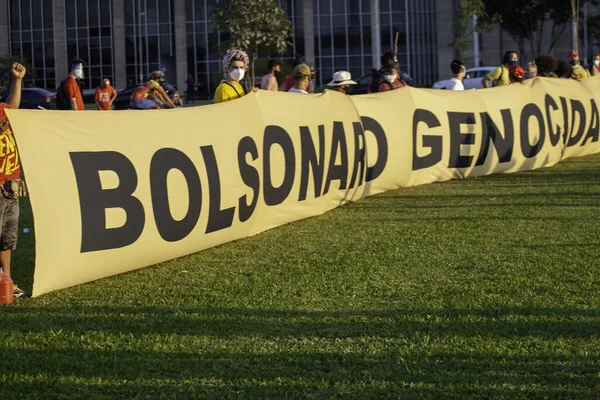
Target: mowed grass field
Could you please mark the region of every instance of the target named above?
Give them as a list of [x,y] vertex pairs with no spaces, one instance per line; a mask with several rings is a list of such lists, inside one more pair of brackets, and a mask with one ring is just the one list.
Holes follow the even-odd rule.
[[[530,172],[482,177],[391,191],[353,203],[322,215],[152,267],[0,307],[0,399],[16,399],[307,398],[600,398],[600,155],[567,160],[554,167]],[[32,287],[33,235],[21,233],[13,275],[27,290]],[[31,212],[24,206],[21,228],[33,226]]]

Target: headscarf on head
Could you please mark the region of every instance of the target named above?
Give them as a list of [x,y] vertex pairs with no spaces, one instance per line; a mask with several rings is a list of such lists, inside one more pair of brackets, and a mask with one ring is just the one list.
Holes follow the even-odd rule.
[[240,60],[244,62],[246,71],[248,68],[249,60],[248,55],[244,51],[236,49],[229,49],[223,58],[222,63],[222,69],[224,75],[228,75],[231,71],[230,69],[232,61]]

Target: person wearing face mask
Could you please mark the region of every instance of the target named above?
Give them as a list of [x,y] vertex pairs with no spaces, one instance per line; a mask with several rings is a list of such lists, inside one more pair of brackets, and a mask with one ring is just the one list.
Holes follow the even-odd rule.
[[244,51],[235,49],[229,49],[225,55],[222,62],[222,67],[225,79],[221,81],[215,92],[214,99],[214,103],[219,103],[234,100],[243,97],[246,93],[243,86],[239,82],[244,78],[248,63],[248,56]]
[[525,71],[524,80],[529,79],[535,78],[537,75],[537,67],[534,62],[528,62],[526,65]]
[[454,59],[450,65],[453,75],[453,76],[448,82],[446,86],[446,90],[460,90],[464,91],[463,79],[466,71],[464,63],[462,60]]
[[568,61],[572,68],[572,77],[578,81],[582,81],[590,77],[590,75],[588,71],[580,65],[580,62],[577,50],[570,50],[568,53]]
[[347,71],[336,71],[333,76],[333,80],[326,85],[332,88],[332,90],[337,91],[344,94],[348,94],[349,89],[349,85],[353,85],[358,84],[352,80],[351,73]]
[[588,71],[591,76],[595,76],[600,75],[600,54],[597,54],[594,56],[593,63],[587,67]]
[[388,91],[398,89],[407,86],[405,82],[399,78],[400,67],[398,62],[391,60],[389,60],[387,64],[383,65],[380,71],[383,76],[384,80],[379,86],[378,92]]
[[491,72],[486,76],[481,81],[484,88],[489,88],[491,81],[493,87],[499,86],[510,85],[510,76],[509,67],[512,65],[519,65],[518,55],[517,52],[511,50],[505,52],[503,59],[503,64]]
[[75,110],[77,111],[85,109],[81,91],[77,81],[84,79],[83,64],[83,60],[76,58],[71,63],[71,70],[68,76],[62,81],[57,94],[57,108],[65,110]]

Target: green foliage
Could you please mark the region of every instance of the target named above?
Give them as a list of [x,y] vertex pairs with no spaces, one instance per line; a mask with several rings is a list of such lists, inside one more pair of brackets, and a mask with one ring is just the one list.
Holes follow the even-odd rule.
[[254,62],[259,49],[267,49],[280,54],[284,53],[288,45],[292,30],[292,23],[285,15],[284,11],[279,4],[279,0],[227,0],[218,4],[213,14],[213,29],[229,33],[231,38],[223,43],[224,48],[235,48],[242,49],[247,52],[251,62],[251,77],[253,82],[255,74],[253,70]]
[[12,63],[17,62],[24,65],[27,71],[24,80],[25,82],[29,81],[35,77],[35,72],[30,64],[22,56],[18,55],[14,55],[12,56],[9,55],[5,56],[0,56],[0,95],[4,95],[10,91],[11,73]]
[[[587,20],[587,25],[588,37],[593,41],[594,41],[596,46],[600,46],[600,16],[590,16]],[[583,36],[583,32],[580,30],[580,36]]]
[[[501,18],[499,14],[488,15],[485,9],[483,0],[463,0],[459,5],[457,22],[459,34],[450,44],[451,47],[463,51],[468,48],[468,39],[474,32],[489,32],[496,28],[501,21]],[[475,14],[478,18],[477,24],[473,30],[472,18]]]
[[[213,398],[244,399],[348,398],[353,399],[532,399],[597,399],[600,387],[600,319],[599,228],[600,155],[565,160],[556,166],[523,173],[502,174],[406,188],[370,197],[312,218],[151,267],[0,307],[0,399],[190,399]],[[13,254],[13,276],[24,288],[31,288],[34,241],[33,232],[19,235],[19,246]],[[20,227],[32,229],[32,213],[24,198]]]
[[[508,33],[519,46],[519,51],[524,52],[525,42],[529,42],[532,54],[538,54],[544,52],[551,52],[558,40],[565,31],[568,24],[572,19],[571,1],[567,0],[483,0],[485,12],[489,15],[500,15],[500,27]],[[542,30],[547,24],[551,24],[551,34],[550,42],[547,48],[542,48]],[[597,4],[597,0],[581,0],[580,5],[587,1],[591,4]]]

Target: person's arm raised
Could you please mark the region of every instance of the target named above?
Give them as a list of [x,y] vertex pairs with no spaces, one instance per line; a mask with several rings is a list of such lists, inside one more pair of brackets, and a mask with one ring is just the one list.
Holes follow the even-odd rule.
[[18,109],[20,105],[21,97],[21,91],[22,81],[24,76],[26,72],[26,68],[21,64],[17,63],[13,63],[11,70],[11,88],[9,96],[7,101],[12,109]]

